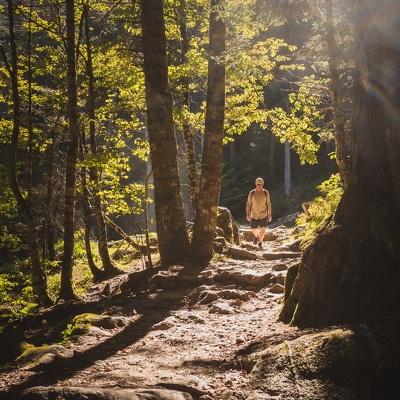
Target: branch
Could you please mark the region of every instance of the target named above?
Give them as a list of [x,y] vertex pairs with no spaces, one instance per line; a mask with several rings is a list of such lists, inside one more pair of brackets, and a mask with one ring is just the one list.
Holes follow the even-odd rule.
[[108,216],[104,215],[106,221],[108,225],[114,229],[120,236],[136,249],[140,250],[144,255],[146,252],[146,246],[141,245],[137,243],[128,235],[116,224],[111,220]]

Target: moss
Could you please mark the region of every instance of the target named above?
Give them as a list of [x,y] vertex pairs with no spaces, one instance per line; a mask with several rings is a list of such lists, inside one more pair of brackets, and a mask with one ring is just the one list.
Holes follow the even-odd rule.
[[[382,342],[367,328],[363,326],[358,326],[351,329],[339,328],[317,333],[304,335],[299,338],[281,343],[266,349],[253,358],[256,362],[252,371],[250,379],[261,384],[266,391],[274,389],[283,395],[290,387],[301,388],[307,395],[301,398],[316,399],[323,399],[338,398],[342,399],[381,398],[398,398],[392,397],[378,396],[385,391],[398,390],[398,385],[394,385],[394,377],[398,375],[398,347],[396,352],[392,343]],[[392,362],[386,365],[382,363],[381,355],[389,349],[393,352]],[[392,385],[389,389],[388,384]]]
[[288,299],[290,295],[296,278],[298,273],[300,263],[295,263],[288,268],[287,273],[285,279],[285,285],[284,300]]
[[25,351],[33,346],[26,341],[24,335],[18,329],[12,329],[1,335],[0,340],[0,358],[1,362],[0,365],[3,366],[13,361]]
[[238,228],[232,217],[231,213],[227,208],[223,207],[218,207],[217,220],[217,229],[216,229],[218,236],[223,236],[228,243],[234,243],[239,244],[240,241]]
[[89,332],[91,326],[94,326],[105,329],[112,329],[126,325],[122,317],[114,317],[107,315],[102,315],[91,313],[85,313],[75,316],[72,321],[62,333],[63,338],[65,341],[73,338],[74,336],[86,334]]
[[63,340],[66,341],[71,340],[74,336],[81,335],[88,333],[90,326],[92,326],[94,321],[100,316],[96,315],[98,314],[87,313],[78,315],[73,318],[72,323],[68,324],[66,329],[62,333]]

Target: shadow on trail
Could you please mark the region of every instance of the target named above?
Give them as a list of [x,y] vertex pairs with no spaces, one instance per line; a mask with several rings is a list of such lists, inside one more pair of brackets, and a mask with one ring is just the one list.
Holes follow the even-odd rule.
[[[169,316],[172,310],[177,311],[176,304],[172,303],[167,307],[160,297],[157,293],[146,292],[145,303],[139,304],[143,301],[143,295],[137,298],[127,299],[127,293],[110,299],[110,305],[117,303],[124,302],[123,306],[124,312],[135,309],[141,316],[116,334],[95,346],[81,353],[77,353],[70,359],[59,359],[48,368],[43,371],[37,372],[19,384],[13,386],[6,392],[0,392],[0,400],[16,400],[24,389],[39,386],[52,386],[63,380],[67,380],[99,361],[105,360],[113,356],[120,351],[136,343],[147,335],[155,324],[159,323]],[[205,268],[188,268],[184,267],[179,273],[179,275],[195,275]],[[187,296],[196,286],[177,290],[183,297]],[[153,294],[151,298],[147,298],[149,294]],[[148,306],[144,307],[143,304]]]

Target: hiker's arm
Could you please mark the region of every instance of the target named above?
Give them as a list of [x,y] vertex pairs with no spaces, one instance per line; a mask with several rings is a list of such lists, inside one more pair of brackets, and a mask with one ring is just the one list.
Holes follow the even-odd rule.
[[271,222],[272,220],[272,207],[271,205],[269,193],[268,192],[267,201],[267,216],[268,222]]
[[249,197],[246,203],[246,218],[249,222],[251,219],[251,205]]

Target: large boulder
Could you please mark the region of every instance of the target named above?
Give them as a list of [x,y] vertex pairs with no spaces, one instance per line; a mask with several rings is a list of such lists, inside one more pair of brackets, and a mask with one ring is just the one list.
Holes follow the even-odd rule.
[[[398,381],[400,375],[398,338],[399,332],[398,321],[392,320],[379,323],[366,324],[350,327],[340,327],[319,332],[306,334],[292,340],[286,340],[276,345],[268,346],[264,349],[258,349],[248,357],[244,362],[252,372],[248,375],[250,385],[267,394],[275,394],[282,398],[289,399],[326,400],[330,399],[345,400],[374,399],[398,399],[400,393]],[[298,395],[293,397],[293,392]]]
[[221,232],[223,237],[225,238],[228,243],[234,243],[240,246],[240,240],[239,229],[230,212],[227,208],[223,207],[218,207],[217,222],[217,228],[219,228],[219,232]]

